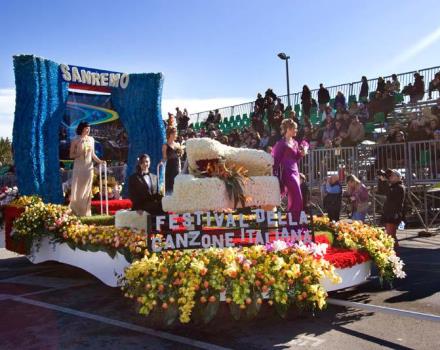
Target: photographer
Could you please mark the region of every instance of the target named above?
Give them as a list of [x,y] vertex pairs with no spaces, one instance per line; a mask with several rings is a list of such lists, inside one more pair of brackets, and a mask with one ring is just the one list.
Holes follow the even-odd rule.
[[[382,186],[383,193],[386,197],[384,205],[382,220],[385,225],[386,232],[394,238],[395,242],[395,247],[398,247],[398,244],[396,235],[397,227],[403,219],[403,215],[405,192],[404,186],[401,180],[401,174],[396,170],[392,170],[388,169],[385,173],[385,176],[379,174],[379,180],[383,183]],[[388,181],[388,185],[384,184]]]

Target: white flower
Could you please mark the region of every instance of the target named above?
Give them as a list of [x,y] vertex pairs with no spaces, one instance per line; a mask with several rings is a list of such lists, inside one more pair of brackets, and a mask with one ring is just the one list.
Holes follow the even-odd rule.
[[392,265],[394,275],[395,273],[396,278],[401,278],[401,279],[406,277],[406,273],[403,270],[403,266],[405,265],[401,259],[397,256],[394,254],[388,257],[388,259]]
[[[233,201],[228,195],[225,184],[220,178],[197,178],[191,175],[178,175],[175,179],[173,195],[162,198],[162,206],[165,211],[179,213],[201,211],[220,211],[234,207]],[[244,194],[248,199],[245,206],[270,206],[274,207],[280,205],[280,193],[278,179],[272,176],[256,176],[250,178],[244,186]]]
[[282,240],[277,240],[272,243],[272,245],[273,251],[277,252],[288,248],[288,246],[286,242]]
[[196,162],[200,160],[208,160],[224,158],[227,165],[233,164],[238,166],[242,166],[248,170],[248,176],[262,176],[272,174],[273,159],[271,155],[261,150],[242,148],[237,148],[224,145],[217,141],[207,138],[197,138],[188,140],[186,144],[186,150],[190,169],[197,169],[197,165]]
[[312,243],[304,244],[304,242],[300,241],[294,245],[295,249],[298,249],[303,251],[309,254],[311,254],[315,256],[321,256],[321,257],[325,255],[328,247],[328,244],[324,243],[317,244],[313,242]]

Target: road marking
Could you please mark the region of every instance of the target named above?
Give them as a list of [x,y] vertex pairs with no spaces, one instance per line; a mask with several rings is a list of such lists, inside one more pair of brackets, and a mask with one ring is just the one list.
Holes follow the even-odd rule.
[[304,335],[299,335],[294,339],[286,343],[280,344],[276,344],[276,346],[291,346],[310,347],[317,347],[321,345],[325,342],[325,340],[310,336]]
[[158,338],[160,338],[177,343],[179,343],[202,349],[211,350],[230,350],[227,348],[204,342],[192,339],[153,329],[132,324],[122,321],[116,320],[101,316],[73,309],[39,301],[25,298],[20,296],[12,296],[8,299],[30,305],[52,310],[83,318],[88,319],[137,332]]
[[348,307],[367,310],[375,312],[380,312],[407,317],[416,318],[416,319],[425,320],[436,322],[440,322],[440,316],[438,315],[422,313],[418,312],[387,307],[362,303],[343,300],[336,299],[332,298],[328,298],[327,303],[329,304]]

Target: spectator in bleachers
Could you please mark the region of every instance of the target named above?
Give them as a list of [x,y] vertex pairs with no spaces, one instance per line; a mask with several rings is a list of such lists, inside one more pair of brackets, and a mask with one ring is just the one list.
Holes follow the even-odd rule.
[[429,89],[428,91],[429,95],[429,99],[432,99],[432,92],[438,90],[436,91],[440,91],[440,72],[438,72],[434,75],[434,79],[429,83]]
[[362,142],[365,138],[365,132],[364,127],[357,116],[354,116],[352,119],[347,131],[347,134],[348,142],[350,146],[354,146]]
[[377,86],[376,91],[380,92],[381,94],[385,93],[386,88],[386,84],[384,79],[382,78],[384,77],[379,77],[377,82]]
[[361,87],[359,95],[359,101],[363,101],[368,100],[369,87],[367,78],[364,76],[363,75],[361,80],[362,82]]
[[186,130],[188,127],[189,120],[190,120],[188,112],[186,108],[185,108],[183,112],[183,114],[181,118],[181,130]]
[[340,120],[342,124],[344,130],[348,130],[348,126],[349,127],[351,123],[351,119],[350,115],[348,111],[344,111],[342,114],[342,118]]
[[326,106],[324,111],[322,115],[322,121],[324,121],[328,119],[330,117],[332,121],[334,118],[333,110],[332,106]]
[[318,92],[318,96],[319,112],[322,113],[323,113],[326,107],[330,100],[330,97],[328,89],[324,88],[323,84],[321,82]]
[[425,90],[423,78],[419,73],[415,73],[414,76],[415,79],[414,82],[411,93],[410,94],[410,103],[415,103],[423,98]]
[[220,123],[222,118],[220,112],[219,114],[219,110],[217,109],[213,112],[215,112],[214,117],[214,124],[218,124]]
[[275,107],[275,111],[278,111],[282,113],[284,112],[284,105],[279,97],[278,99],[277,97]]
[[325,126],[325,130],[323,132],[321,141],[323,145],[326,145],[328,141],[332,141],[335,137],[335,131],[332,122],[328,122]]
[[299,125],[300,124],[299,119],[298,119],[295,111],[291,110],[289,113],[288,118],[292,119],[293,121]]
[[391,81],[389,80],[387,80],[385,84],[385,93],[387,94],[394,95],[393,87]]
[[348,111],[348,112],[351,118],[352,117],[358,114],[359,108],[359,107],[356,101],[352,101],[350,104]]
[[261,94],[259,92],[257,95],[257,98],[255,102],[255,107],[258,107],[260,111],[263,111],[265,103],[265,101]]
[[310,126],[306,125],[305,127],[304,125],[303,131],[301,137],[301,139],[306,141],[310,144],[311,140],[312,142],[314,138],[313,135],[313,126]]
[[421,124],[421,121],[415,119],[410,122],[408,129],[408,141],[419,141],[424,140],[426,136],[425,133],[424,129]]
[[176,114],[175,114],[177,122],[178,124],[179,120],[183,115],[183,114],[179,107],[174,108],[176,109]]
[[410,96],[411,95],[413,90],[413,86],[412,83],[409,83],[409,84],[405,86],[402,90],[402,94],[406,96]]
[[270,88],[266,90],[265,95],[265,100],[269,100],[267,99],[271,98],[273,102],[274,101],[277,99],[277,95],[275,94],[271,88]]
[[266,111],[269,124],[271,126],[275,111],[275,107],[274,100],[270,96],[264,101],[266,101],[265,106]]
[[335,96],[334,107],[333,105],[334,109],[336,109],[340,108],[345,109],[346,107],[346,99],[344,95],[341,91],[338,91],[336,97]]
[[283,115],[281,111],[278,110],[274,112],[274,118],[273,116],[271,127],[275,129],[278,132],[276,133],[280,133],[281,124],[283,120]]
[[340,137],[342,132],[346,132],[348,128],[343,124],[342,120],[336,120],[334,124],[334,126],[335,138],[336,138]]
[[276,143],[281,137],[275,130],[272,130],[271,133],[270,138],[269,136],[268,146],[273,147]]
[[357,116],[358,115],[360,121],[363,123],[367,122],[369,118],[369,113],[368,109],[367,104],[361,103],[359,105]]
[[310,115],[312,104],[311,92],[307,85],[304,85],[303,88],[301,96],[301,102],[304,119],[304,120],[308,120],[310,119]]
[[396,74],[392,74],[391,89],[394,94],[400,92],[400,82],[399,82]]
[[[261,134],[263,134],[265,127],[261,114],[258,111],[254,113],[254,114],[251,118],[251,125],[254,130]],[[260,107],[256,106],[254,107],[257,109]]]
[[209,111],[208,118],[207,116],[206,123],[209,124],[214,122],[214,120],[215,116],[213,111]]
[[265,149],[267,146],[269,142],[269,134],[265,131],[263,131],[262,136],[260,139],[259,149]]

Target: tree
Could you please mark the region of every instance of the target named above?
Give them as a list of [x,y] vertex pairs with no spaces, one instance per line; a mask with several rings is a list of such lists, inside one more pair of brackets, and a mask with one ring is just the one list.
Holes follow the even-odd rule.
[[11,141],[7,136],[6,138],[0,137],[0,161],[3,165],[6,164],[13,164],[12,145]]

